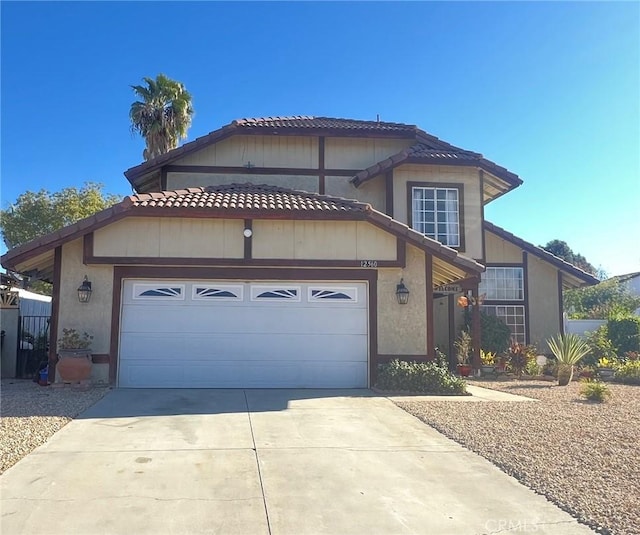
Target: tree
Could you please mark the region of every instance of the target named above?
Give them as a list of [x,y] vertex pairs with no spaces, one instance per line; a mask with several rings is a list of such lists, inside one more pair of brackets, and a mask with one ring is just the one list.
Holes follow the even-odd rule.
[[640,305],[640,298],[631,294],[626,286],[614,278],[592,286],[566,291],[564,295],[564,307],[571,319],[608,319],[612,317],[631,315]]
[[602,273],[586,260],[586,258],[580,254],[574,253],[565,241],[557,240],[557,239],[548,242],[545,246],[541,246],[543,249],[589,273],[595,276],[602,276]]
[[35,192],[27,191],[19,196],[14,204],[5,210],[0,210],[0,227],[4,241],[8,248],[13,248],[28,242],[40,236],[48,234],[104,209],[120,201],[122,197],[103,193],[103,185],[87,181],[81,188],[67,187],[58,192],[51,193],[45,189]]
[[146,161],[168,152],[172,149],[177,147],[179,140],[187,137],[187,131],[191,124],[192,117],[194,113],[191,96],[182,83],[173,80],[160,73],[155,80],[146,77],[142,79],[147,86],[137,85],[131,86],[135,94],[140,100],[135,101],[131,106],[129,114],[133,133],[138,133],[145,139],[146,147],[142,154]]

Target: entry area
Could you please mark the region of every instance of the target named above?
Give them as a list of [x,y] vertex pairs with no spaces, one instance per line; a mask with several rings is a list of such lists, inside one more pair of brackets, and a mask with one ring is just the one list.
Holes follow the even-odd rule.
[[118,383],[119,387],[158,388],[366,388],[368,384],[368,315],[367,282],[258,281],[138,280],[124,279],[123,286],[119,352]]

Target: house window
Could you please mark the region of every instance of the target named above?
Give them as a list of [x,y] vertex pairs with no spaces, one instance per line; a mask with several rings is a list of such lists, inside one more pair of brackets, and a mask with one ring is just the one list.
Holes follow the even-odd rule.
[[434,187],[421,187],[413,186],[412,191],[412,227],[419,232],[448,246],[455,247],[460,247],[460,230],[459,199],[460,193],[458,188]]
[[485,300],[514,301],[520,301],[524,300],[523,267],[487,267],[485,272],[481,276],[481,281],[479,287],[479,294],[485,294]]
[[524,344],[526,343],[525,318],[525,314],[524,305],[482,305],[481,310],[486,313],[498,317],[508,326],[511,331],[512,337],[515,341]]

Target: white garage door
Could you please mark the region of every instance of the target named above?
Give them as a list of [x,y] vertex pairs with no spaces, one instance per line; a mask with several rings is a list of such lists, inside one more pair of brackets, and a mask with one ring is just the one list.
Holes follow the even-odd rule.
[[118,383],[120,387],[214,387],[218,388],[341,387],[366,387],[368,374],[368,337],[367,284],[357,282],[267,282],[157,281],[125,280],[123,286]]

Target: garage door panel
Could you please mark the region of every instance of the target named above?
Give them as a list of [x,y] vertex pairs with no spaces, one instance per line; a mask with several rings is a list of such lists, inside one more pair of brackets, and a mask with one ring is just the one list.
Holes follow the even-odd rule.
[[124,283],[121,316],[118,377],[119,385],[127,387],[227,387],[231,388],[324,387],[366,387],[368,378],[368,312],[366,283],[278,282],[155,281],[129,280]]
[[231,362],[194,362],[191,366],[177,365],[167,365],[165,361],[147,361],[139,363],[134,361],[120,377],[120,387],[136,387],[142,385],[152,385],[159,388],[212,388],[287,388],[294,384],[301,388],[351,388],[355,385],[366,385],[366,371],[360,362],[349,362],[337,361],[322,363],[272,361],[267,363]]
[[324,309],[299,307],[288,309],[277,309],[268,313],[250,307],[226,309],[217,308],[211,309],[199,309],[195,315],[190,307],[167,307],[157,308],[132,306],[125,309],[123,315],[123,332],[136,332],[155,333],[161,328],[170,329],[175,332],[188,333],[212,332],[241,334],[250,333],[274,333],[287,334],[303,332],[329,332],[337,334],[352,333],[367,334],[367,316],[359,311],[342,308],[338,309],[330,308]]
[[289,335],[285,338],[276,334],[246,334],[241,337],[228,334],[216,334],[196,335],[164,333],[150,337],[145,333],[124,333],[121,338],[120,356],[122,360],[137,359],[157,359],[159,355],[165,355],[170,359],[188,363],[199,360],[242,360],[253,361],[283,359],[283,355],[289,355],[291,360],[314,361],[312,360],[327,361],[349,359],[363,362],[367,362],[367,355],[360,350],[367,341],[366,336],[354,334],[348,335],[299,334]]

